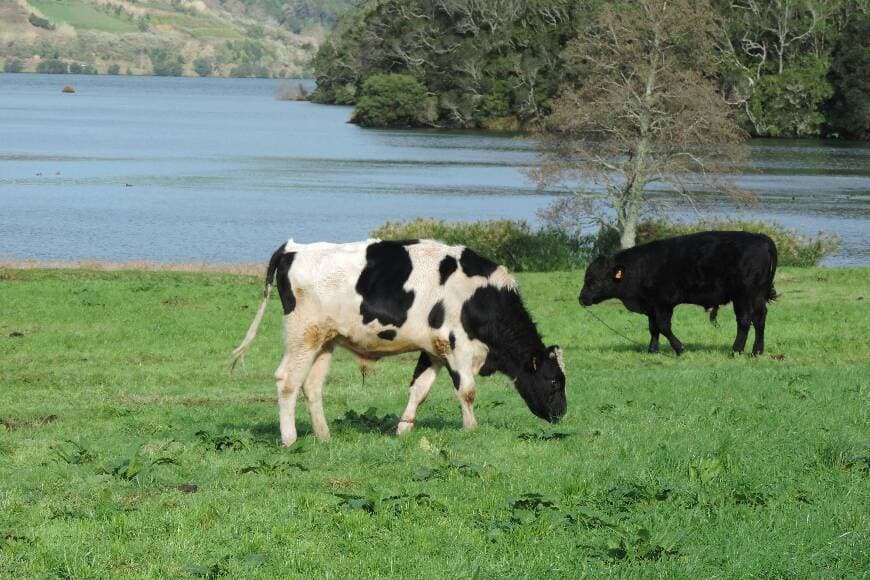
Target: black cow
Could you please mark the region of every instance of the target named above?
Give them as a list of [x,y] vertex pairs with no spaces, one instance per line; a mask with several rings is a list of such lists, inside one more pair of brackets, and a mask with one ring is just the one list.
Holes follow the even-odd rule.
[[659,352],[659,333],[665,336],[676,353],[683,353],[684,347],[671,330],[671,320],[674,307],[680,304],[695,304],[711,310],[710,320],[714,321],[720,305],[733,301],[737,324],[737,335],[732,348],[734,353],[742,353],[751,323],[755,329],[755,340],[752,350],[754,356],[764,351],[764,337],[767,302],[775,299],[774,280],[777,264],[777,248],[767,235],[735,231],[709,231],[652,242],[621,251],[612,257],[599,256],[588,266],[579,300],[584,307],[617,297],[630,311],[648,315],[650,337],[649,352]]

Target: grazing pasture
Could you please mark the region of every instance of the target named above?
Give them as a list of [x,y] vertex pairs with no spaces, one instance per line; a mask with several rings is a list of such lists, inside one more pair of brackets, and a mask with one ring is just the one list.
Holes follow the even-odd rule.
[[770,306],[764,357],[729,357],[734,324],[729,305],[715,328],[700,307],[678,306],[674,318],[688,349],[682,357],[646,354],[647,323],[612,300],[596,307],[595,313],[638,344],[616,336],[576,305],[582,272],[516,275],[526,303],[547,342],[562,345],[567,369],[568,414],[554,426],[533,417],[505,377],[479,378],[476,432],[463,432],[459,407],[447,374],[440,376],[411,433],[398,439],[394,434],[416,358],[412,353],[381,361],[362,379],[353,356],[339,351],[323,392],[332,441],[315,443],[304,404],[299,411],[300,440],[291,449],[280,448],[273,373],[281,357],[280,304],[274,301],[244,365],[231,377],[224,363],[245,332],[262,294],[262,276],[175,272],[0,269],[0,576],[5,577],[494,577],[565,577],[613,575],[635,577],[862,577],[870,567],[870,269],[780,269],[775,283],[781,298]]

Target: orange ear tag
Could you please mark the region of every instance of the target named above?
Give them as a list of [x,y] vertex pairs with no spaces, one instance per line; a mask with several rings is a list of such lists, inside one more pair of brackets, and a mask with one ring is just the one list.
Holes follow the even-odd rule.
[[615,279],[617,280],[621,280],[623,277],[623,271],[624,270],[620,269],[616,271],[615,275]]

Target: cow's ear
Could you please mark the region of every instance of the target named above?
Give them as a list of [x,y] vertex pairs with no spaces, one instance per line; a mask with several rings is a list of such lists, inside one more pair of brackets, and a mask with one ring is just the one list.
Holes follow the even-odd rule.
[[622,280],[624,276],[625,272],[624,266],[618,265],[615,268],[613,277],[614,281],[618,282]]
[[549,348],[549,357],[557,362],[559,367],[564,374],[565,371],[564,362],[562,350],[557,344]]

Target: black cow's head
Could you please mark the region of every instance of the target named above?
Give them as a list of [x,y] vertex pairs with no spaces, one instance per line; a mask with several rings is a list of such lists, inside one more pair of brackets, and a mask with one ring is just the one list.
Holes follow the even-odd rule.
[[557,422],[566,412],[565,380],[564,367],[561,349],[557,346],[552,346],[535,355],[528,361],[526,371],[518,376],[515,383],[518,391],[525,401],[531,411],[537,416],[551,422]]
[[584,284],[579,297],[580,305],[589,306],[617,296],[626,270],[611,257],[599,256],[588,267],[585,274]]

